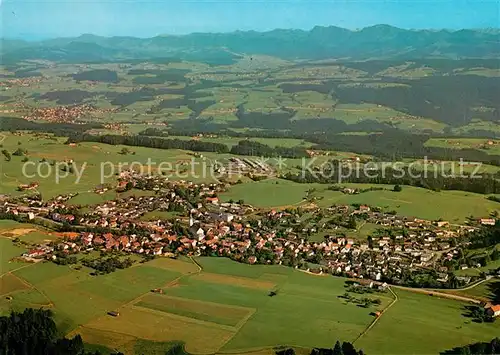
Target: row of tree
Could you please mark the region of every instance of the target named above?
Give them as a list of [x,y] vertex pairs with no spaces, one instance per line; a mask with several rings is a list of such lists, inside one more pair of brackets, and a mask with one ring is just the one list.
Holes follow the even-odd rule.
[[[365,353],[361,350],[356,350],[352,343],[348,342],[343,342],[337,341],[333,347],[334,348],[316,348],[312,349],[310,355],[362,355]],[[289,348],[285,349],[276,351],[276,355],[295,355],[296,353],[293,348]]]
[[308,155],[305,148],[301,147],[290,147],[292,148],[276,146],[278,147],[271,147],[265,144],[258,142],[247,140],[243,140],[238,142],[238,144],[233,146],[229,152],[236,155],[246,155],[250,156],[271,157],[296,158],[301,158],[308,157]]
[[[96,142],[114,145],[123,145],[147,147],[161,149],[179,149],[195,151],[201,151],[221,153],[229,153],[241,155],[272,157],[296,158],[307,157],[307,153],[305,149],[300,147],[273,147],[257,142],[246,140],[241,141],[230,149],[226,144],[202,141],[198,140],[169,139],[161,138],[165,134],[159,131],[143,131],[142,134],[132,136],[116,135],[95,135],[83,133],[84,134],[73,134],[69,136],[67,143],[74,143],[86,141],[91,142]],[[153,132],[154,136],[146,135]]]
[[400,185],[406,185],[420,187],[436,191],[445,190],[457,190],[466,191],[483,194],[496,194],[500,193],[500,184],[495,175],[484,173],[478,175],[469,173],[448,171],[441,171],[437,168],[431,171],[423,169],[414,169],[407,167],[396,168],[390,167],[375,167],[368,169],[363,166],[357,167],[350,167],[342,166],[339,161],[333,160],[329,164],[325,164],[321,167],[310,169],[304,169],[298,173],[289,172],[282,176],[286,179],[301,183],[314,183],[335,184],[340,182],[345,183],[355,183],[382,184],[399,186],[394,189],[394,191],[400,191]]
[[456,347],[450,350],[443,352],[442,355],[493,355],[500,354],[500,338],[496,337],[489,342],[480,342],[463,346],[461,347]]
[[14,132],[23,130],[28,131],[52,133],[58,136],[68,136],[80,132],[84,132],[91,129],[104,128],[101,124],[92,123],[84,124],[62,123],[39,123],[19,118],[7,117],[0,117],[0,126],[3,131],[9,131]]

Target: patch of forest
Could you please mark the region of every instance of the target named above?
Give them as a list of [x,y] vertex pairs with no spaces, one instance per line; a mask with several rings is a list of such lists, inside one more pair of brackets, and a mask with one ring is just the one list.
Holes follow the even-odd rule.
[[34,70],[30,68],[31,69],[23,69],[15,71],[14,76],[16,78],[21,78],[36,77],[40,77],[43,75],[38,71]]
[[128,71],[128,75],[132,75],[136,76],[133,80],[134,83],[143,85],[152,84],[160,84],[164,83],[168,81],[173,82],[186,82],[185,74],[189,73],[191,70],[183,69],[154,70],[142,69],[132,69]]
[[36,95],[36,98],[51,101],[56,101],[57,104],[63,105],[67,105],[78,104],[82,103],[86,100],[94,97],[102,95],[102,93],[91,92],[78,89],[72,89],[70,90],[60,90],[47,92],[41,95]]
[[157,137],[153,137],[142,135],[129,136],[117,135],[93,135],[84,133],[82,134],[71,134],[68,139],[67,143],[73,143],[86,141],[89,142],[96,142],[113,145],[121,145],[147,147],[159,149],[178,149],[196,151],[204,151],[220,153],[228,153],[229,150],[226,144],[207,142],[192,140],[170,139],[165,139]]
[[96,70],[91,70],[69,75],[72,78],[77,81],[93,81],[113,83],[117,83],[119,80],[118,76],[116,72],[108,69],[94,69]]
[[[432,68],[441,74],[452,73],[456,70],[468,70],[476,68],[499,69],[499,63],[498,59],[477,59],[473,58],[469,59],[454,60],[444,59],[417,59],[409,61],[405,60],[384,60],[337,62],[331,65],[341,65],[350,68],[363,71],[370,75],[372,75],[390,68],[393,67],[404,65],[410,62],[410,64],[407,69],[426,68]],[[318,66],[324,66],[324,64],[315,64]]]

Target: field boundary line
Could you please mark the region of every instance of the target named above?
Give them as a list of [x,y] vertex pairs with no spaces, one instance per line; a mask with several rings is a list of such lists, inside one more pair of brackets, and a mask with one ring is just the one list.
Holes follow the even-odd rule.
[[[38,263],[29,263],[29,264],[21,266],[17,268],[6,272],[2,274],[0,274],[0,278],[10,273],[19,278],[21,278],[20,277],[12,273],[14,272],[33,265],[35,265]],[[22,279],[23,281],[27,282],[26,280]],[[2,237],[1,235],[0,237]],[[5,238],[7,238],[6,236]]]
[[392,307],[399,299],[397,295],[391,288],[392,287],[388,287],[389,291],[393,294],[394,298],[392,302],[385,308],[382,311],[379,316],[377,316],[365,330],[352,342],[353,345],[370,330],[375,326],[384,313]]
[[[124,303],[116,308],[136,307],[133,305],[141,300],[146,296],[150,294],[151,292],[149,289],[148,291],[140,295],[129,301]],[[186,277],[193,275],[193,274],[185,274],[181,273],[179,276],[168,282],[161,287],[163,288],[167,288],[179,281],[181,278]],[[103,316],[98,316],[89,320],[86,324],[93,320],[97,320],[105,317],[108,315],[101,315]],[[196,272],[194,274],[195,275],[201,272],[202,269],[200,265],[198,264],[190,257],[191,260],[198,266],[199,270]],[[130,267],[135,267],[140,266],[140,264],[135,264]],[[53,305],[50,299],[49,299],[44,295],[51,303]],[[98,328],[88,327],[87,328],[97,329]],[[69,334],[75,330],[71,330]],[[77,328],[84,325],[79,325]],[[126,334],[124,333],[118,333],[121,334]]]
[[[16,269],[9,272],[7,273],[10,273],[15,277],[17,278],[26,285],[29,285],[29,288],[36,291],[42,295],[48,302],[48,307],[54,307],[54,303],[52,301],[45,293],[29,282],[23,278],[17,275],[13,274],[13,272],[33,265],[37,265],[39,263],[32,263],[27,265],[26,265]],[[1,275],[2,277],[5,275]]]
[[[26,286],[30,289],[34,288],[34,286],[25,280],[19,277],[11,272],[7,273],[8,276],[9,274],[20,281],[20,282]],[[2,277],[6,276],[7,275],[2,275]]]
[[198,319],[167,312],[162,311],[140,306],[133,305],[129,305],[128,308],[134,310],[154,314],[159,316],[171,318],[180,320],[188,323],[192,323],[210,327],[217,328],[232,332],[236,332],[238,330],[235,327]]
[[[81,334],[80,329],[88,329],[94,331],[108,333],[110,333],[133,338],[132,342],[133,341],[135,341],[140,338],[136,337],[136,336],[124,333],[111,330],[104,330],[97,328],[91,327],[84,325],[80,325],[65,335],[70,338],[74,336],[79,335]],[[118,348],[113,348],[112,350],[116,351],[120,350]]]
[[189,256],[189,259],[197,266],[199,270],[198,270],[197,274],[201,273],[203,270],[203,268],[199,262],[191,256]]
[[239,331],[248,321],[257,311],[257,309],[256,308],[252,308],[248,314],[244,317],[235,325],[236,333],[239,332]]
[[[173,296],[163,294],[157,296],[160,297],[167,299],[186,301],[196,303],[202,304],[206,304],[207,306],[211,305],[223,307],[236,309],[240,310],[244,310],[249,312],[253,310],[255,310],[255,308],[250,307],[238,306],[220,303],[216,302],[199,300],[200,299],[194,299],[190,298]],[[151,295],[155,295],[154,293],[150,293]]]

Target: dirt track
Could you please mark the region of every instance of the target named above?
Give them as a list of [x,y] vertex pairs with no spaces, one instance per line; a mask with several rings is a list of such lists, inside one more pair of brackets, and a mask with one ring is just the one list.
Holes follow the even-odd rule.
[[477,299],[464,296],[460,296],[455,294],[441,292],[433,290],[414,288],[399,286],[391,286],[391,287],[408,291],[413,292],[425,294],[442,298],[454,299],[455,300],[468,302],[478,304],[482,303],[481,302],[481,301]]

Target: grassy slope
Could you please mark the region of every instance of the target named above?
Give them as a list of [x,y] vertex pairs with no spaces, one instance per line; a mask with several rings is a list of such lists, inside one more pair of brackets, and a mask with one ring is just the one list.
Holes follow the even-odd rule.
[[366,353],[381,354],[410,354],[414,353],[425,354],[435,354],[458,346],[480,341],[490,340],[500,333],[500,322],[478,324],[462,316],[465,304],[452,300],[436,299],[425,295],[397,290],[399,299],[381,318],[373,328],[355,344],[357,348],[362,348]]
[[321,199],[316,202],[321,206],[329,206],[333,204],[349,204],[356,203],[382,207],[387,210],[396,210],[399,214],[430,219],[437,219],[441,218],[456,223],[463,223],[468,216],[488,216],[491,211],[498,210],[498,203],[486,199],[484,195],[458,191],[446,191],[436,192],[420,188],[404,186],[402,192],[397,193],[389,191],[393,186],[358,184],[341,184],[346,186],[358,188],[377,187],[386,187],[388,191],[372,191],[356,195],[348,195],[338,192],[326,190],[327,185],[311,184],[300,184],[282,180],[270,179],[258,182],[251,182],[233,186],[229,192],[223,195],[224,200],[232,199],[237,200],[242,199],[247,203],[262,207],[274,207],[300,204],[309,189],[316,188],[314,195]]

